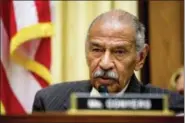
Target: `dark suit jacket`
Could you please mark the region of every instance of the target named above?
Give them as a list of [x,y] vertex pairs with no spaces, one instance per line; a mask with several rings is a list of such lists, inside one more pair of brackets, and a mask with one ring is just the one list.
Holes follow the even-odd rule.
[[[88,79],[83,81],[70,82],[64,83],[56,84],[40,90],[36,94],[33,106],[33,112],[36,111],[63,111],[67,110],[70,106],[70,94],[73,92],[83,92],[90,93],[92,87]],[[142,85],[142,84],[138,82],[137,78],[133,75],[127,89],[125,93],[156,93],[160,94],[160,93],[169,95],[169,108],[170,108],[177,112],[180,110],[183,110],[184,112],[184,100],[183,96],[179,95],[180,94],[170,92],[170,91],[154,87],[150,85]]]

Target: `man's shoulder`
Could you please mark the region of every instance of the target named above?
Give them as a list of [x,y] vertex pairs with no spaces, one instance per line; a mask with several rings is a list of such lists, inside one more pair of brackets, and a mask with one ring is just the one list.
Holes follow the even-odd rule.
[[143,88],[143,92],[146,93],[164,93],[168,94],[169,93],[174,93],[170,91],[169,90],[158,87],[151,84],[146,84],[148,85],[144,85]]
[[52,85],[49,86],[40,90],[36,93],[33,105],[33,111],[54,110],[65,110],[68,106],[69,108],[69,101],[70,97],[73,92],[80,92],[87,91],[89,87],[90,84],[88,80],[84,80],[82,81],[64,82]]
[[169,108],[174,111],[177,112],[182,112],[184,109],[184,97],[176,92],[175,92],[165,89],[154,86],[150,84],[143,86],[144,89],[142,90],[144,90],[143,93],[149,93],[162,94],[166,94],[168,96]]
[[89,84],[88,80],[81,80],[83,81],[79,81],[63,82],[52,85],[49,86],[39,90],[36,94],[36,98],[39,98],[44,101],[51,100],[54,98],[66,98],[70,96],[72,94],[70,93],[77,92],[86,91],[89,85]]
[[83,80],[79,81],[71,81],[63,82],[51,85],[42,89],[37,92],[44,95],[46,94],[49,95],[47,94],[51,95],[59,93],[61,94],[72,91],[77,91],[84,87],[88,86],[89,84],[89,80]]

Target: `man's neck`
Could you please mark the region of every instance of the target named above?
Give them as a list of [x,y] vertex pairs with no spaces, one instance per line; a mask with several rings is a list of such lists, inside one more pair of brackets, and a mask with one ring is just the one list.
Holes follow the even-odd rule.
[[[93,87],[90,93],[90,96],[99,96],[100,98],[101,95],[96,88]],[[130,79],[129,81],[121,91],[113,95],[116,96],[120,96],[124,94],[130,82]]]

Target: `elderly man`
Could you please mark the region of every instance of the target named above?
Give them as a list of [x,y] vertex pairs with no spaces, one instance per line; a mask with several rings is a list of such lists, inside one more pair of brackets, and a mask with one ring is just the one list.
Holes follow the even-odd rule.
[[139,22],[137,18],[129,13],[122,10],[113,10],[102,14],[95,19],[90,26],[88,32],[87,38],[85,43],[86,49],[86,58],[89,69],[90,76],[90,80],[74,82],[64,83],[57,84],[38,91],[35,97],[33,107],[33,111],[64,111],[68,109],[70,105],[70,98],[71,93],[75,92],[79,92],[90,93],[90,95],[99,95],[102,90],[106,92],[111,95],[117,95],[121,96],[125,93],[162,93],[169,94],[169,101],[170,107],[183,107],[184,103],[184,98],[177,94],[158,88],[146,85],[142,85],[137,79],[134,74],[134,70],[136,71],[142,68],[149,48],[147,44],[145,44],[145,33],[144,35],[145,30],[144,26]]

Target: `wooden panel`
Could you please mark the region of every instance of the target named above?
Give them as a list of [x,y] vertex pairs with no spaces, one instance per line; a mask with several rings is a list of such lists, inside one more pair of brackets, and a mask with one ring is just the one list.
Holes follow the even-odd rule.
[[[149,36],[149,24],[148,26],[149,22],[148,24],[149,17],[148,19],[149,13],[148,15],[149,8],[148,3],[149,5],[149,1],[145,0],[139,0],[138,3],[138,10],[140,23],[141,21],[145,26],[146,30],[145,35],[145,37],[147,40],[144,41],[148,44],[150,44],[149,39],[148,41],[149,37],[148,39]],[[148,56],[146,58],[145,63],[142,69],[141,70],[141,80],[143,84],[147,84],[150,83],[150,54],[148,54]]]
[[170,78],[173,72],[178,68],[182,66],[183,64],[183,33],[183,21],[184,15],[183,11],[184,5],[183,7],[184,2],[182,1],[150,1],[149,4],[149,23],[150,29],[149,27],[150,37],[150,64],[151,82],[152,84],[163,88],[167,88],[168,87]]
[[184,121],[184,117],[166,116],[128,116],[126,115],[124,116],[120,114],[121,115],[91,115],[87,113],[87,115],[68,115],[64,113],[60,112],[58,113],[42,113],[35,115],[17,115],[11,116],[0,116],[0,122],[3,123],[183,123]]

